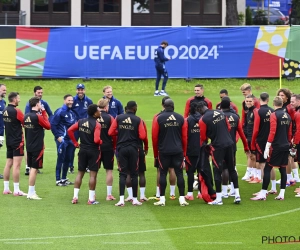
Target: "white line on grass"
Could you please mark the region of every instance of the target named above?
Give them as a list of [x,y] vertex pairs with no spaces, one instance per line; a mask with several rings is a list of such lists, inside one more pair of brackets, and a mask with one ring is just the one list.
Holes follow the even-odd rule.
[[221,245],[226,244],[244,244],[241,242],[196,242],[196,244],[223,244]]
[[123,244],[121,245],[128,244],[133,245],[134,244],[138,245],[145,244],[151,244],[151,242],[100,242],[103,244],[117,244],[115,245],[119,244]]
[[53,244],[53,242],[4,242],[4,244],[14,244],[15,245],[20,244],[24,245],[22,244]]
[[151,233],[180,230],[191,229],[202,228],[218,226],[227,225],[245,222],[258,220],[261,219],[265,219],[278,216],[295,212],[300,211],[300,208],[295,208],[297,209],[294,209],[278,213],[267,215],[240,220],[217,223],[216,223],[204,225],[190,226],[182,227],[157,229],[147,230],[143,230],[127,232],[102,233],[100,234],[81,235],[51,236],[35,238],[20,238],[4,239],[0,239],[0,242],[9,241],[27,241],[36,240],[57,239],[78,238],[93,237],[106,236],[127,235],[132,234]]

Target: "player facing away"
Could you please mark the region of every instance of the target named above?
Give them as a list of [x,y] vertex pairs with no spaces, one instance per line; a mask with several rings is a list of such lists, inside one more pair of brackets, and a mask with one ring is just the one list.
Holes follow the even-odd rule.
[[[79,148],[78,159],[78,173],[75,180],[74,187],[74,193],[72,201],[71,200],[72,204],[78,204],[78,196],[79,192],[85,172],[88,166],[90,171],[89,188],[89,198],[87,204],[90,205],[95,205],[100,203],[95,200],[95,191],[97,180],[97,174],[99,169],[100,163],[100,153],[101,155],[100,146],[101,142],[102,142],[100,138],[101,134],[101,125],[97,121],[101,116],[100,110],[96,104],[92,104],[88,106],[87,112],[88,118],[80,119],[68,129],[68,134],[76,148]],[[76,141],[75,134],[76,131],[79,131],[80,144]]]
[[124,195],[127,175],[130,174],[132,186],[133,198],[132,205],[142,205],[142,203],[137,200],[138,178],[139,140],[145,140],[146,134],[142,121],[139,117],[135,115],[137,110],[137,103],[134,101],[129,101],[127,104],[127,112],[124,114],[118,115],[111,126],[108,132],[109,136],[117,136],[118,165],[119,169],[119,186],[120,198],[119,202],[114,205],[117,206],[125,206]]
[[[154,59],[156,72],[156,76],[155,91],[154,96],[166,96],[168,95],[165,91],[168,79],[168,73],[165,66],[165,62],[166,62],[172,59],[170,58],[166,58],[164,54],[164,49],[168,46],[168,42],[166,41],[162,41],[160,45],[154,52]],[[162,74],[164,78],[162,85],[162,89],[159,93],[159,85],[161,78]]]
[[281,97],[278,96],[273,99],[274,112],[270,116],[270,130],[264,153],[264,157],[267,161],[264,170],[264,175],[263,180],[262,189],[256,197],[251,198],[251,200],[266,200],[267,193],[267,189],[270,181],[270,173],[273,167],[279,168],[281,178],[280,191],[279,195],[274,200],[284,200],[287,176],[286,175],[286,166],[288,165],[288,161],[289,151],[292,134],[292,126],[291,119],[288,113],[282,108],[283,104],[283,101]]
[[192,97],[187,100],[185,107],[184,114],[184,118],[187,118],[189,114],[190,106],[192,102],[200,103],[201,102],[205,102],[207,107],[210,109],[212,109],[212,103],[208,98],[204,97],[204,86],[201,84],[196,84],[194,88],[195,96]]
[[[6,94],[6,85],[2,84],[0,84],[0,149],[3,146],[4,142],[4,129],[3,112],[5,108],[6,104],[6,103],[4,99]],[[3,179],[3,175],[1,173],[0,175],[0,179]]]
[[238,205],[241,201],[238,184],[237,171],[236,173],[233,152],[233,145],[234,143],[229,132],[230,130],[230,125],[227,118],[222,111],[216,110],[209,110],[204,102],[199,103],[200,113],[202,116],[199,122],[200,132],[200,144],[202,145],[207,142],[208,138],[212,141],[210,145],[212,160],[214,168],[214,177],[216,189],[216,198],[213,202],[208,202],[209,205],[223,205],[222,198],[221,186],[222,180],[222,176],[221,178],[224,162],[225,162],[228,169],[229,174],[233,183],[235,191],[235,196],[234,203]]
[[183,174],[183,165],[184,155],[186,155],[187,145],[186,146],[187,140],[186,127],[187,125],[183,117],[179,114],[174,112],[174,102],[170,99],[166,99],[164,105],[165,111],[158,116],[154,117],[153,125],[152,130],[152,140],[154,155],[154,157],[158,159],[159,164],[160,176],[160,200],[153,204],[159,206],[165,206],[165,192],[167,181],[166,181],[168,169],[173,167],[177,178],[177,184],[179,192],[179,202],[180,206],[186,206],[190,204],[186,202],[184,194],[185,192],[185,184]]
[[13,169],[14,196],[24,196],[28,195],[19,189],[20,169],[22,160],[24,155],[24,145],[23,130],[22,128],[24,120],[24,116],[21,110],[16,107],[19,105],[20,99],[19,93],[15,92],[11,92],[8,96],[9,103],[3,112],[3,118],[5,126],[6,144],[7,151],[6,158],[7,158],[6,163],[3,174],[4,178],[4,189],[3,194],[10,194],[12,193],[9,188],[10,171],[12,167]]
[[29,101],[30,112],[25,115],[24,120],[25,138],[26,142],[27,160],[28,167],[30,168],[29,175],[29,185],[27,199],[32,200],[40,200],[41,198],[36,194],[35,187],[36,178],[38,171],[38,169],[43,167],[44,141],[44,129],[50,130],[50,123],[48,119],[47,112],[43,107],[41,101],[40,97],[32,97]]

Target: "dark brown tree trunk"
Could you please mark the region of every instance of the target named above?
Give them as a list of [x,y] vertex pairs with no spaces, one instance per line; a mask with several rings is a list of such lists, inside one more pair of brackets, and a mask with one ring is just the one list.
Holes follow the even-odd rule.
[[237,0],[226,0],[226,25],[238,25],[238,17],[237,4]]

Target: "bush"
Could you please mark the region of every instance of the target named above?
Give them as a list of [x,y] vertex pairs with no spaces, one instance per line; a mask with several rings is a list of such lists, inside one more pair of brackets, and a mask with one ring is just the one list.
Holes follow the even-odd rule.
[[246,25],[253,25],[252,13],[250,8],[249,5],[246,9]]
[[254,16],[253,23],[256,25],[268,25],[268,20],[266,16],[266,14],[264,10],[258,10],[256,13],[255,18]]

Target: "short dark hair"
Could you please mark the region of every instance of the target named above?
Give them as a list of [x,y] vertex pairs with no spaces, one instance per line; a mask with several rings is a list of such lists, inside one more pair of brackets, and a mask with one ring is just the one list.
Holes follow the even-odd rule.
[[290,97],[295,97],[297,99],[295,100],[300,100],[300,94],[294,94]]
[[15,98],[20,94],[17,92],[10,92],[8,96],[8,98],[9,102],[13,102],[14,98]]
[[164,108],[167,109],[173,109],[174,111],[174,104],[173,100],[169,98],[169,99],[166,100],[164,104]]
[[264,102],[268,100],[269,98],[269,94],[266,92],[264,92],[260,94],[260,99]]
[[168,46],[168,42],[165,40],[161,42],[161,45],[165,45]]
[[63,97],[65,101],[67,98],[71,96],[72,97],[74,97],[70,94],[67,94]]
[[40,100],[38,97],[32,97],[29,101],[29,105],[31,108],[36,106],[37,104],[38,102],[39,104]]
[[44,89],[40,86],[35,86],[34,89],[34,94],[37,90],[41,90]]
[[0,88],[2,86],[7,86],[5,84],[1,83],[0,84]]
[[131,110],[135,107],[137,107],[137,103],[134,101],[129,101],[126,106],[127,106],[127,109],[130,110]]
[[205,106],[206,107],[207,107],[207,103],[203,101],[200,101],[198,104],[198,108],[201,109]]
[[196,84],[195,87],[200,87],[202,89],[205,87],[201,84]]
[[165,102],[168,98],[169,99],[171,98],[168,96],[166,96],[162,98],[162,104],[163,106]]
[[222,89],[221,91],[220,89],[220,94],[224,94],[228,95],[228,91],[226,89]]
[[193,101],[190,105],[190,109],[189,110],[190,114],[195,114],[197,112],[198,108],[198,103],[194,102]]
[[98,106],[96,104],[92,104],[88,106],[87,112],[89,116],[93,116],[98,110]]

